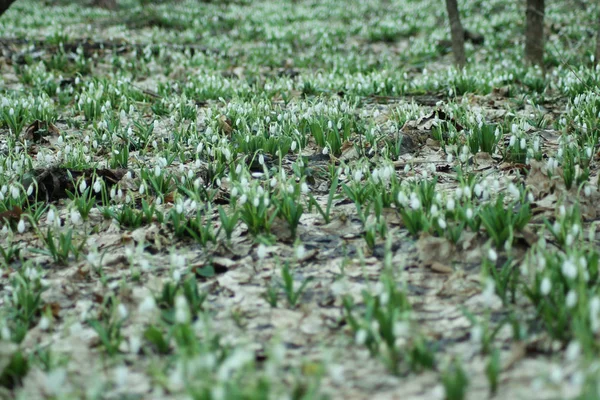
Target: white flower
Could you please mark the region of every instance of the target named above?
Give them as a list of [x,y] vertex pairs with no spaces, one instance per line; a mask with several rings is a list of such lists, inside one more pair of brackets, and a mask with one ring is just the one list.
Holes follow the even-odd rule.
[[306,182],[302,182],[301,187],[301,192],[305,194],[309,192],[309,188],[307,183]]
[[45,316],[42,316],[39,323],[39,327],[42,331],[46,331],[49,329],[50,325],[50,321],[48,317],[44,315]]
[[25,230],[25,223],[23,219],[20,219],[18,223],[17,228],[18,232],[22,234]]
[[445,221],[442,217],[439,217],[438,220],[438,224],[441,229],[446,229],[447,225]]
[[174,283],[175,282],[179,282],[181,279],[181,272],[178,270],[174,270],[172,275]]
[[483,337],[483,328],[479,325],[474,325],[471,330],[470,337],[471,341],[472,341],[477,344],[481,344]]
[[581,346],[578,342],[574,340],[569,343],[565,352],[565,356],[568,361],[574,361],[578,359],[581,353]]
[[508,186],[508,190],[511,195],[516,198],[517,198],[520,196],[520,192],[518,188],[512,183],[511,182]]
[[547,296],[550,292],[552,285],[551,281],[547,276],[545,277],[544,277],[540,285],[540,291],[543,296]]
[[80,183],[79,188],[80,193],[84,193],[87,188],[87,184],[85,180],[83,178]]
[[94,184],[93,189],[95,193],[99,193],[100,192],[102,188],[102,184],[100,179],[96,179],[95,183]]
[[267,253],[267,249],[265,245],[264,244],[260,244],[257,249],[257,257],[258,255],[259,259],[263,259],[266,257]]
[[140,304],[138,308],[138,311],[142,314],[149,314],[153,312],[156,308],[155,298],[151,295],[147,295],[144,299]]
[[570,259],[566,259],[563,263],[561,267],[561,271],[562,273],[566,278],[573,279],[577,277],[577,267],[574,262]]
[[11,333],[9,328],[5,325],[0,329],[0,337],[5,341],[10,341],[11,339]]
[[488,251],[488,259],[493,262],[497,261],[498,257],[497,253],[496,252],[493,248],[490,248]]
[[491,305],[495,295],[495,283],[492,278],[488,278],[486,281],[485,287],[483,291],[482,292],[483,301],[487,306]]
[[401,191],[399,191],[397,197],[397,199],[398,203],[404,206],[406,206],[409,202],[409,200],[405,193]]
[[78,210],[74,209],[72,209],[70,213],[70,217],[72,222],[74,225],[78,225],[81,221],[81,215]]
[[355,338],[356,343],[359,345],[363,345],[367,342],[366,341],[368,335],[366,330],[362,329],[361,329],[357,331]]
[[52,224],[53,221],[54,223],[55,217],[55,212],[53,208],[50,208],[50,210],[48,212],[46,220],[48,224]]
[[470,208],[468,208],[465,213],[465,215],[467,219],[467,220],[471,220],[473,216],[473,210]]
[[127,318],[128,314],[128,311],[125,305],[121,303],[120,303],[117,308],[118,313],[120,317],[120,318],[124,319]]
[[301,259],[305,256],[306,252],[304,245],[301,244],[295,248],[295,255],[296,259]]
[[393,326],[393,330],[394,336],[399,337],[406,336],[410,334],[410,325],[408,322],[404,321],[396,321]]
[[177,323],[184,324],[189,322],[190,318],[189,307],[186,298],[182,295],[178,295],[175,300],[175,319]]
[[421,208],[421,204],[420,200],[416,194],[415,193],[411,193],[410,203],[410,207],[414,210],[417,210]]
[[129,340],[129,350],[132,354],[136,354],[139,353],[140,347],[141,349],[142,342],[141,338],[137,335],[132,335]]
[[570,290],[567,295],[565,303],[568,308],[572,308],[576,305],[577,301],[577,294],[574,290]]

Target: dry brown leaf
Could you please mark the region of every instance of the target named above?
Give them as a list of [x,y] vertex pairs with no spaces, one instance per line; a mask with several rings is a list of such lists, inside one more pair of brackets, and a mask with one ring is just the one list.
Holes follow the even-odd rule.
[[431,269],[435,272],[447,274],[454,272],[454,270],[452,267],[442,263],[438,261],[434,261],[431,265]]
[[419,259],[424,266],[430,266],[435,262],[446,263],[454,259],[455,251],[455,247],[447,238],[436,237],[425,234],[419,237],[416,245],[418,253]]

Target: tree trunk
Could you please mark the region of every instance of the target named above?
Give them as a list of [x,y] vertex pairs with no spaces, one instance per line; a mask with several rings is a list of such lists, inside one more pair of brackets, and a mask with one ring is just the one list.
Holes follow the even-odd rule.
[[597,29],[596,45],[594,61],[594,66],[596,67],[600,62],[600,18],[598,18],[599,22]]
[[466,60],[464,42],[464,31],[461,23],[458,9],[457,0],[446,0],[446,5],[450,24],[452,47],[456,64],[459,68],[463,68],[466,64]]
[[15,0],[0,0],[0,15],[2,15],[10,6]]
[[527,63],[539,65],[543,67],[544,59],[544,46],[545,42],[544,37],[544,20],[545,0],[527,0],[526,19],[526,29],[525,58]]

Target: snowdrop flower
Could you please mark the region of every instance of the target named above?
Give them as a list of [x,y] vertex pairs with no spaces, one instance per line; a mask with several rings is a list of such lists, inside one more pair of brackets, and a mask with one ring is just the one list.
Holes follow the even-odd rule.
[[480,325],[476,325],[474,326],[473,326],[470,333],[470,337],[471,341],[478,345],[480,345],[482,341],[483,337],[483,329]]
[[497,261],[498,257],[497,253],[496,252],[493,248],[490,248],[488,251],[488,259],[493,262]]
[[123,319],[127,318],[128,314],[128,311],[125,305],[121,303],[120,303],[117,308],[118,313],[121,319]]
[[72,209],[70,213],[70,217],[73,224],[76,225],[80,224],[81,222],[81,215],[78,210],[74,209]]
[[258,258],[262,260],[263,259],[266,257],[267,253],[267,249],[265,245],[264,244],[260,244],[257,249],[257,254]]
[[415,193],[411,193],[410,204],[411,209],[416,210],[420,209],[421,208],[421,204],[420,200],[416,194]]
[[366,330],[364,329],[359,329],[356,334],[355,339],[356,343],[361,346],[365,344],[368,335]]
[[156,309],[156,305],[154,297],[151,295],[147,295],[144,299],[140,304],[138,308],[138,311],[142,314],[150,314]]
[[11,339],[11,333],[9,328],[5,325],[0,329],[0,337],[5,341],[10,341]]
[[439,219],[438,217],[438,224],[441,229],[445,230],[447,226],[446,222],[445,221],[441,216]]
[[186,298],[182,295],[178,295],[175,300],[175,319],[177,323],[183,324],[188,323],[190,319],[189,310],[188,304]]
[[488,278],[486,281],[485,287],[482,293],[483,302],[488,306],[490,306],[491,305],[495,295],[495,284],[493,280],[494,279]]
[[574,262],[570,259],[566,259],[563,263],[561,267],[561,271],[562,273],[566,278],[573,279],[577,277],[577,267]]
[[508,186],[508,190],[513,197],[517,198],[520,196],[520,192],[518,188],[512,183],[511,182]]
[[17,229],[20,234],[24,233],[25,229],[25,223],[23,219],[20,219],[17,226]]
[[581,345],[575,340],[574,340],[569,343],[565,352],[565,356],[567,360],[572,361],[576,361],[579,357],[581,353]]
[[551,281],[547,276],[545,277],[544,277],[540,285],[540,291],[543,296],[547,296],[550,292],[552,284],[551,285]]
[[431,208],[430,209],[430,214],[434,217],[436,217],[439,213],[438,206],[436,204],[432,204]]
[[55,213],[54,208],[50,208],[50,209],[48,212],[46,220],[48,224],[52,224],[54,222],[55,218]]
[[300,244],[295,249],[295,255],[296,259],[300,260],[301,259],[305,256],[306,252],[304,245]]
[[93,189],[95,193],[99,193],[101,191],[102,187],[102,183],[100,179],[96,179],[96,180],[93,186]]
[[574,290],[570,290],[567,295],[566,298],[565,302],[568,308],[573,308],[577,303],[577,294]]
[[409,200],[405,193],[401,191],[399,191],[397,196],[397,200],[401,205],[406,206],[409,202]]
[[42,331],[46,331],[49,329],[50,325],[50,321],[48,317],[44,315],[45,316],[42,316],[39,323],[39,327]]
[[465,215],[467,219],[467,220],[471,220],[473,216],[473,210],[470,208],[468,208],[465,213]]
[[593,331],[596,332],[600,329],[600,321],[599,317],[600,307],[600,298],[596,297],[593,297],[590,301],[589,305],[590,321],[592,326],[591,326]]

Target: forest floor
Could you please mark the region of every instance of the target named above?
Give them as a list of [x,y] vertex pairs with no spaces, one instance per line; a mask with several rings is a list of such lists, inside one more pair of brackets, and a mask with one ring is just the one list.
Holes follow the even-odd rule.
[[154,2],[121,1],[118,10],[109,11],[64,1],[52,5],[19,0],[0,21],[0,398],[33,399],[366,399],[518,399],[599,398],[600,277],[598,267],[600,69],[594,69],[592,55],[599,5],[574,1],[548,3],[546,71],[523,64],[524,4],[502,0],[461,2],[467,41],[468,66],[462,73],[453,68],[445,10],[438,0]]

